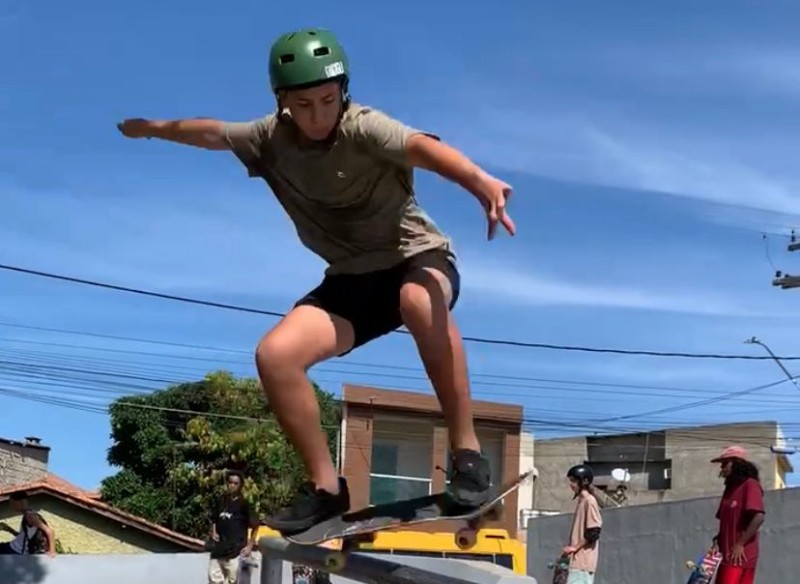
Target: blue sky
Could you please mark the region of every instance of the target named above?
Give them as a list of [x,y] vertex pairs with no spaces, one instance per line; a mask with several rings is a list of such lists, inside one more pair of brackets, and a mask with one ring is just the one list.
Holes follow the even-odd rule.
[[[472,197],[433,175],[418,174],[419,199],[454,241],[461,260],[464,288],[456,314],[466,335],[521,341],[662,351],[764,355],[762,347],[742,344],[754,334],[780,355],[798,355],[799,291],[771,287],[774,268],[800,273],[800,253],[786,253],[787,233],[800,223],[800,171],[791,169],[800,143],[800,7],[778,2],[758,7],[742,2],[671,3],[663,8],[629,4],[505,2],[501,11],[476,3],[461,4],[461,12],[414,0],[401,12],[383,12],[373,3],[308,1],[301,15],[256,2],[218,5],[177,0],[148,8],[81,0],[10,5],[0,9],[0,50],[7,54],[0,100],[0,263],[210,300],[283,312],[319,279],[324,265],[297,243],[292,227],[262,182],[250,179],[233,156],[153,141],[125,141],[114,127],[124,117],[253,119],[273,109],[265,62],[270,42],[283,31],[317,24],[335,30],[350,53],[354,98],[440,135],[516,188],[511,207],[519,235],[486,242],[484,216]],[[101,405],[121,394],[199,377],[214,368],[253,376],[252,348],[275,318],[134,296],[0,270],[0,436],[17,439],[33,433],[52,446],[52,470],[83,486],[94,487],[107,473],[108,419],[99,413],[65,406]],[[475,397],[522,403],[540,438],[579,431],[636,430],[697,423],[770,419],[780,421],[788,438],[800,438],[800,393],[788,382],[746,396],[689,408],[695,402],[783,379],[775,362],[613,355],[469,343]],[[427,386],[409,336],[393,334],[349,356],[316,368],[314,378],[332,392],[349,382],[423,391]],[[659,415],[638,415],[682,404],[688,409]],[[61,400],[60,405],[25,400],[19,396]],[[800,362],[786,361],[786,367],[800,375]],[[88,370],[107,372],[102,384]]]

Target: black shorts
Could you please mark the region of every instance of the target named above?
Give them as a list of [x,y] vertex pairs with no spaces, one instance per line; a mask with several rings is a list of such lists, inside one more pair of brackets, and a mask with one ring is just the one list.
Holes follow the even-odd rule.
[[312,305],[343,318],[351,323],[355,334],[354,349],[391,332],[403,325],[400,309],[400,289],[406,277],[411,271],[421,268],[432,268],[442,272],[449,280],[452,290],[451,309],[456,305],[460,291],[460,275],[449,253],[441,248],[420,253],[389,269],[361,274],[338,274],[326,276],[320,284],[297,302],[295,306]]

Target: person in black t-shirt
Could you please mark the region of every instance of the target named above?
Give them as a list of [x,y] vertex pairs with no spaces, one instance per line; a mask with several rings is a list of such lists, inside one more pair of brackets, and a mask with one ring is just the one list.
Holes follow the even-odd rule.
[[[226,475],[226,494],[212,506],[210,520],[210,560],[208,574],[208,584],[235,584],[240,557],[247,557],[253,551],[258,522],[249,505],[242,495],[244,476],[239,471],[228,471]],[[248,539],[248,528],[253,529]]]

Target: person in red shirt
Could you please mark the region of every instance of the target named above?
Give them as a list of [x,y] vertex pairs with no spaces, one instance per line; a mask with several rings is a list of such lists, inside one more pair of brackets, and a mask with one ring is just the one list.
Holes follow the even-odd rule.
[[759,529],[764,522],[765,512],[762,488],[757,467],[747,459],[747,451],[739,446],[732,446],[725,449],[720,456],[710,462],[720,464],[720,476],[725,478],[725,487],[716,516],[719,522],[719,530],[713,544],[722,554],[723,558],[717,574],[716,584],[754,584],[759,552]]

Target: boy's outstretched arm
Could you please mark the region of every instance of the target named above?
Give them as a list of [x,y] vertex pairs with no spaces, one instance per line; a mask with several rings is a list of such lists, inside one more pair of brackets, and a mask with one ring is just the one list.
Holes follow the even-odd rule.
[[118,128],[123,135],[130,138],[155,138],[211,150],[228,150],[230,147],[224,133],[225,121],[207,118],[195,118],[193,119],[163,120],[127,119],[117,125]]
[[436,173],[445,178],[454,182],[474,195],[485,209],[489,223],[488,236],[490,240],[494,237],[496,226],[499,221],[510,234],[514,235],[516,230],[514,222],[505,210],[507,200],[512,192],[510,185],[488,174],[458,150],[433,137],[422,133],[418,133],[410,137],[406,144],[406,157],[410,165]]

